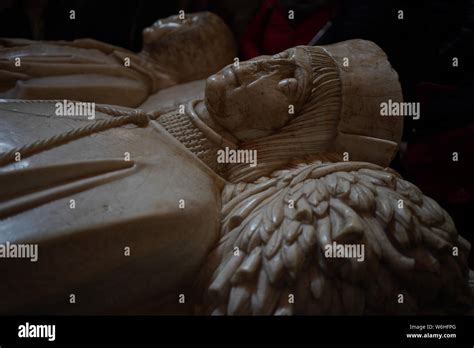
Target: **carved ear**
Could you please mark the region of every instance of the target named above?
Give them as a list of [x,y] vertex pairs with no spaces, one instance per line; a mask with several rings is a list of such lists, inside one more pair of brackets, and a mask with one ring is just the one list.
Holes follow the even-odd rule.
[[278,84],[278,89],[284,93],[289,97],[294,97],[297,93],[298,86],[298,82],[296,78],[288,78],[281,80]]

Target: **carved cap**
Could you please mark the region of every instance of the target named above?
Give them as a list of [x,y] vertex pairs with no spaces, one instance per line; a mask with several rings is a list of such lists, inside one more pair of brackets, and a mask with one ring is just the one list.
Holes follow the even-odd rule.
[[338,68],[341,86],[341,105],[336,138],[332,149],[339,153],[348,152],[350,160],[371,162],[384,166],[388,166],[398,150],[398,146],[401,139],[403,128],[403,118],[394,116],[381,116],[381,103],[388,102],[389,98],[394,102],[402,102],[403,98],[397,72],[391,66],[386,55],[380,47],[370,41],[356,39],[325,46],[306,47],[308,51],[326,52],[333,60]]

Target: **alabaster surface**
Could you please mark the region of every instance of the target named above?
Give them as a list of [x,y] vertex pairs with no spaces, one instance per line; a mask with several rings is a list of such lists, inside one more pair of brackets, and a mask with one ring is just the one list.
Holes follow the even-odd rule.
[[[393,171],[365,162],[322,163],[318,161],[295,169],[276,172],[269,177],[247,185],[231,184],[226,186],[223,194],[221,241],[211,254],[202,272],[203,302],[200,313],[219,315],[252,315],[417,314],[465,313],[470,306],[472,297],[467,284],[468,275],[467,258],[470,248],[469,243],[457,234],[451,218],[439,205]],[[328,256],[326,245],[364,246],[361,255],[348,259]],[[453,247],[459,248],[460,257],[453,257]],[[399,200],[404,201],[404,209],[399,208]],[[398,302],[401,293],[404,303]],[[236,246],[241,251],[235,256]]]
[[29,99],[68,99],[133,107],[137,107],[149,97],[161,89],[178,84],[205,78],[231,62],[235,56],[236,49],[230,30],[219,17],[209,12],[203,12],[188,15],[183,19],[173,16],[159,20],[143,31],[143,50],[137,53],[93,39],[80,39],[72,41],[35,41],[20,39],[0,39],[0,98]]
[[[3,313],[12,308],[26,312],[45,305],[60,311],[64,304],[64,293],[76,288],[84,299],[71,308],[72,312],[102,313],[127,307],[139,298],[146,299],[171,289],[183,287],[197,273],[199,264],[218,237],[220,208],[219,189],[223,181],[201,163],[157,123],[143,129],[134,125],[111,129],[62,145],[2,168],[0,176],[2,182],[0,212],[1,219],[0,232],[2,243],[38,243],[40,255],[37,263],[1,261],[2,274],[9,274],[4,283],[0,304]],[[2,103],[1,128],[11,130],[2,137],[2,144],[16,145],[78,127],[87,121],[66,120],[46,116],[54,113],[54,103],[32,104]],[[127,245],[131,251],[131,258],[124,258],[124,249]],[[179,199],[186,201],[186,210],[179,208]],[[69,209],[71,197],[75,200],[76,209]],[[130,161],[123,160],[126,152],[130,153]],[[99,114],[98,121],[111,116]]]
[[206,81],[207,80],[203,79],[176,85],[159,91],[153,94],[149,97],[140,105],[140,109],[149,112],[159,112],[164,113],[180,109],[180,105],[186,105],[189,101],[197,99],[202,100],[204,97],[204,93]]
[[[0,104],[1,147],[0,236],[2,242],[38,243],[41,255],[37,263],[14,261],[0,264],[5,286],[0,289],[0,309],[10,313],[117,313],[245,315],[466,313],[472,304],[467,258],[471,245],[457,233],[452,219],[439,205],[388,167],[397,151],[403,124],[402,117],[381,117],[380,103],[389,100],[402,101],[401,85],[384,52],[371,41],[353,40],[322,47],[297,46],[275,55],[229,65],[208,77],[205,83],[198,81],[165,89],[144,103],[145,111],[98,104],[95,120],[58,117],[54,115],[55,101],[4,100]],[[362,245],[365,251],[357,258],[327,256],[327,245]],[[222,151],[256,151],[255,164],[218,159]],[[66,301],[72,291],[81,299],[73,306]],[[150,29],[146,42],[160,42]],[[130,246],[132,255],[124,257],[124,247]],[[76,201],[76,209],[68,207],[72,198]],[[24,154],[20,161],[14,160],[17,152]],[[185,294],[186,304],[178,301]]]

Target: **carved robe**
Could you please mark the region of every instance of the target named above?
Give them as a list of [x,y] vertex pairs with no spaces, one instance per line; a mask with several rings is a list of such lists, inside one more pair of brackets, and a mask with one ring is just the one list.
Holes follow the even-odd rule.
[[[125,312],[137,304],[137,299],[144,302],[151,298],[163,298],[168,292],[188,294],[185,290],[219,236],[220,192],[224,181],[155,121],[150,121],[146,127],[138,127],[133,124],[107,130],[69,142],[0,168],[0,243],[35,243],[39,245],[37,262],[21,259],[7,259],[0,261],[0,273],[5,275],[0,296],[0,308],[2,312],[26,313],[110,313],[114,311]],[[0,103],[1,152],[91,123],[86,118],[54,116],[54,102],[36,103],[5,102]],[[101,113],[96,113],[97,122],[112,117]],[[69,304],[70,294],[75,294],[75,304]],[[125,160],[128,153],[131,160]]]
[[91,39],[81,39],[72,41],[40,42],[18,39],[0,39],[0,97],[14,99],[52,99],[68,99],[135,107],[144,102],[149,95],[160,89],[170,86],[175,83],[160,66],[145,57],[122,48]]

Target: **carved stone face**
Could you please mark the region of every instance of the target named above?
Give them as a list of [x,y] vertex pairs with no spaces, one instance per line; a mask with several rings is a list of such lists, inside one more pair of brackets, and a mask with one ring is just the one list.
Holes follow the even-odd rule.
[[244,141],[268,135],[287,124],[291,118],[295,117],[299,108],[307,96],[311,78],[311,69],[308,54],[301,48],[292,48],[274,56],[261,56],[248,61],[229,65],[217,73],[209,77],[206,84],[205,101],[208,111],[214,120],[240,140]]

